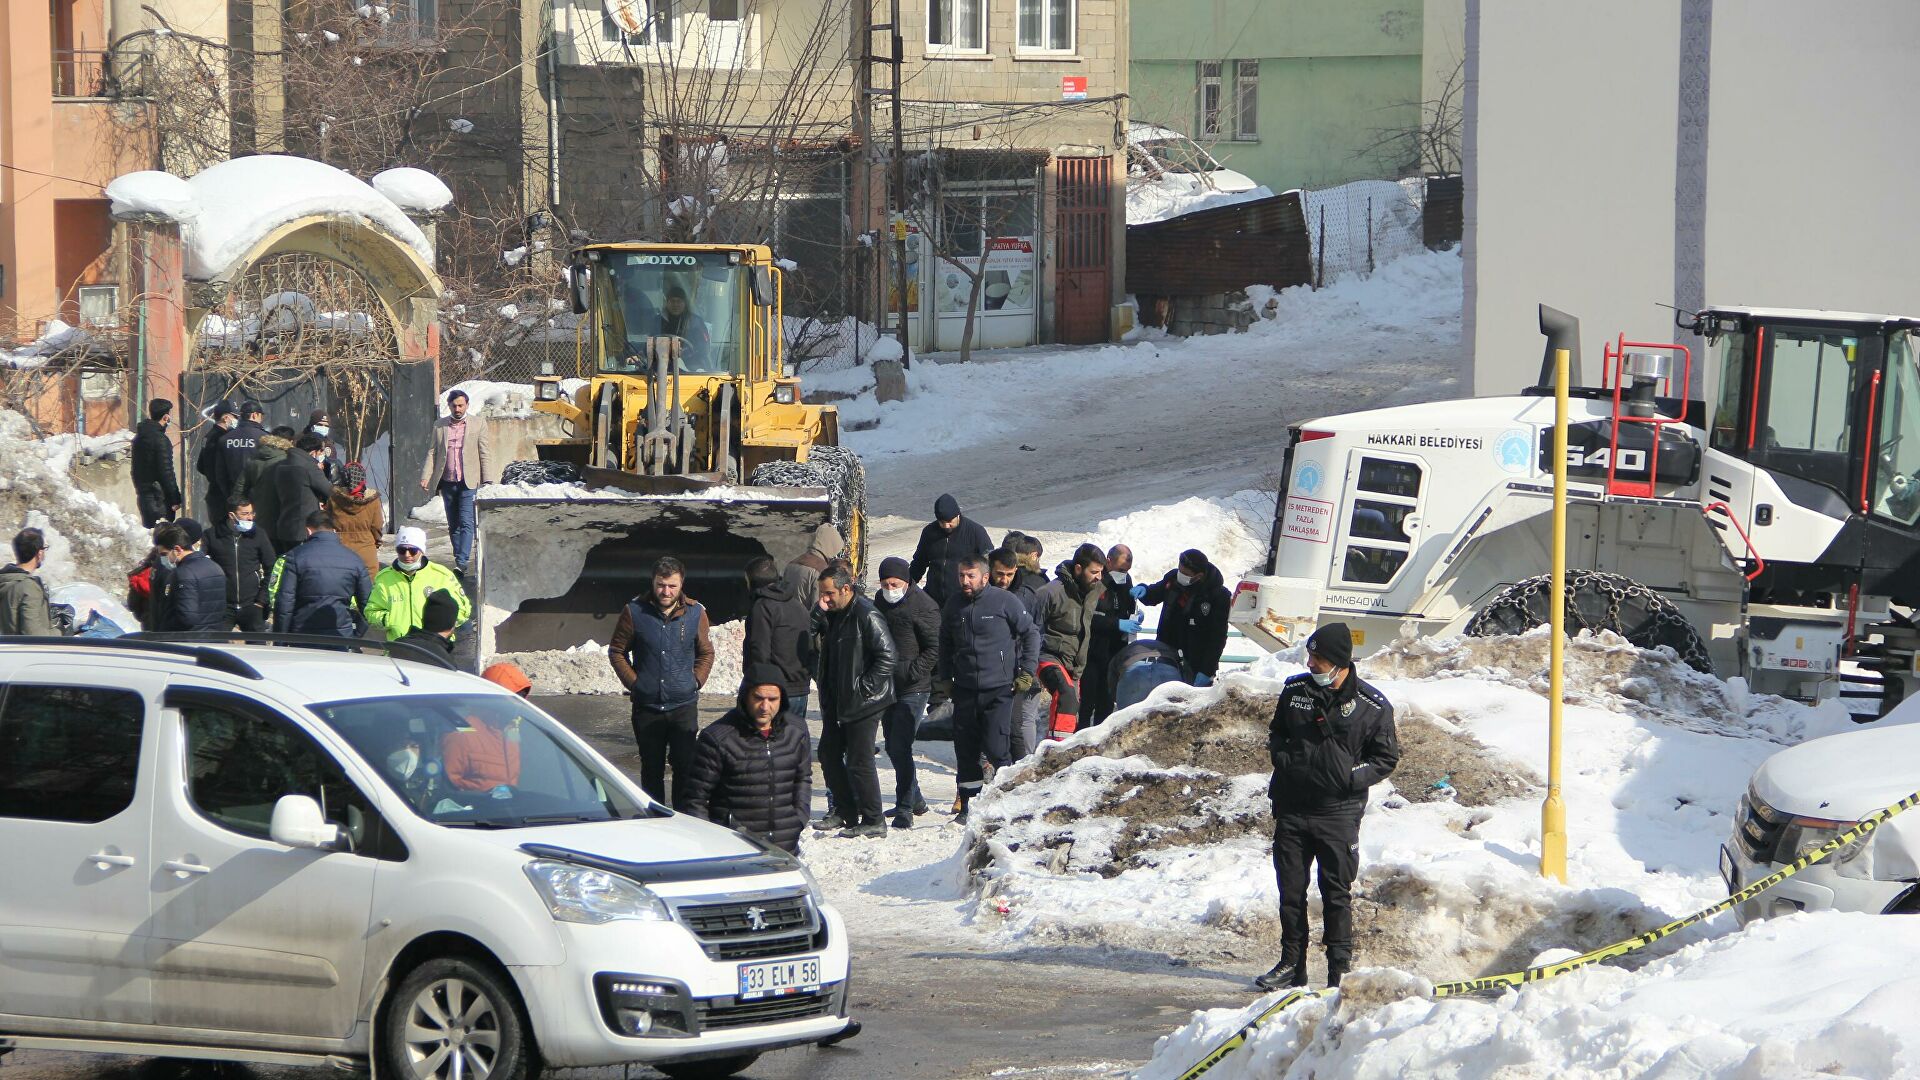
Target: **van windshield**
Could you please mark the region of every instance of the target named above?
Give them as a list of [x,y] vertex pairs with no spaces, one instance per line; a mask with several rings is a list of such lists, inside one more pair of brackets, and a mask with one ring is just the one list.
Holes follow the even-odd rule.
[[494,694],[447,694],[376,698],[315,705],[310,709],[347,741],[419,816],[443,825],[484,828],[511,828],[650,816],[653,811],[571,746],[556,722],[524,699]]

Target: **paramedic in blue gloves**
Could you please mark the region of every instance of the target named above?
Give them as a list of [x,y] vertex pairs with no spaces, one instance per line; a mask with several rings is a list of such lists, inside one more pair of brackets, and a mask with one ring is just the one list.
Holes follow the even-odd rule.
[[[1215,678],[1228,635],[1230,598],[1220,571],[1198,549],[1188,549],[1180,555],[1177,567],[1153,585],[1134,585],[1130,593],[1136,600],[1162,608],[1157,631],[1157,639],[1172,648],[1179,658],[1184,679],[1198,686],[1209,686]],[[1131,628],[1121,624],[1122,631],[1138,631],[1137,616]]]

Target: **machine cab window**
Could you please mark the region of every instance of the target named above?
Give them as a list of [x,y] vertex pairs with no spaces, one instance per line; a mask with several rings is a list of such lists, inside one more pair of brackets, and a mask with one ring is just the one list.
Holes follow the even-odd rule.
[[1876,421],[1876,445],[1872,476],[1872,510],[1876,514],[1910,526],[1920,520],[1920,344],[1913,331],[1901,331],[1890,335],[1884,369],[1880,414]]
[[610,252],[603,264],[608,272],[595,276],[603,288],[612,290],[612,301],[603,308],[608,314],[601,333],[602,347],[599,369],[602,374],[637,374],[648,370],[648,339],[653,338],[679,339],[682,372],[689,374],[733,374],[741,371],[742,339],[741,315],[750,283],[747,268],[738,264],[738,252]]
[[1875,366],[1877,338],[1861,336],[1858,329],[1768,322],[1740,333],[1727,333],[1719,342],[1723,362],[1720,399],[1713,418],[1712,444],[1717,449],[1745,458],[1776,472],[1819,484],[1845,496],[1853,490],[1858,474],[1855,454],[1856,429]]

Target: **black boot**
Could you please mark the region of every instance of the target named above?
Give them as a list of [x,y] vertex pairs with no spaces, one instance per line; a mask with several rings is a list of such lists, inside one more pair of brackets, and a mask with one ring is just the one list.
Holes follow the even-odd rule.
[[814,830],[823,832],[840,830],[848,827],[849,824],[838,812],[830,811],[826,816],[811,825]]
[[1338,988],[1344,978],[1351,969],[1351,962],[1350,957],[1342,956],[1337,957],[1331,954],[1328,957],[1328,972],[1327,985],[1329,989]]
[[1285,988],[1303,987],[1308,984],[1304,944],[1283,943],[1282,958],[1270,971],[1254,980],[1256,986],[1265,992]]
[[888,825],[884,818],[875,817],[864,819],[858,823],[842,831],[839,835],[846,838],[884,838],[888,832]]

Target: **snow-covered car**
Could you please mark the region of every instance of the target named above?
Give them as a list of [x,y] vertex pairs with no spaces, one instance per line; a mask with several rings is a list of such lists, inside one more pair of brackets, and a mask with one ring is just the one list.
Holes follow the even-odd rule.
[[845,925],[797,859],[733,831],[662,807],[573,733],[528,701],[470,675],[407,660],[277,644],[232,645],[125,639],[80,643],[36,640],[0,646],[0,846],[10,865],[0,877],[0,1052],[15,1046],[357,1068],[377,1058],[378,1075],[423,1080],[477,1075],[512,1080],[552,1067],[647,1063],[674,1077],[727,1077],[773,1048],[819,1042],[845,1030],[850,959]]
[[1187,181],[1196,187],[1226,193],[1249,191],[1258,186],[1254,180],[1243,174],[1227,168],[1188,136],[1173,130],[1133,120],[1129,127],[1129,175],[1151,181],[1171,177]]
[[[1897,711],[1878,726],[1812,740],[1774,754],[1759,767],[1741,801],[1731,836],[1720,852],[1720,869],[1731,894],[1786,865],[1800,855],[1831,840],[1876,811],[1920,790],[1920,724],[1900,723]],[[1740,923],[1807,910],[1920,914],[1920,810],[1895,816],[1878,829],[1737,907]]]

